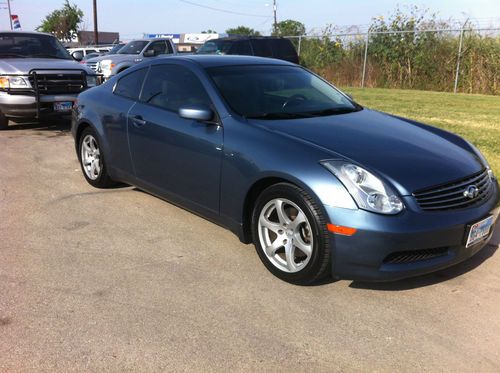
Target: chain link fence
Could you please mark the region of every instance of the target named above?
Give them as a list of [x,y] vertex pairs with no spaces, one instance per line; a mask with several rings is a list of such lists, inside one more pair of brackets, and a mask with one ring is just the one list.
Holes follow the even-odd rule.
[[474,93],[492,94],[496,95],[500,94],[500,28],[483,28],[477,29],[465,28],[463,29],[442,29],[415,31],[395,31],[375,32],[293,36],[288,37],[296,47],[302,64],[318,72],[338,86],[348,86],[413,89]]

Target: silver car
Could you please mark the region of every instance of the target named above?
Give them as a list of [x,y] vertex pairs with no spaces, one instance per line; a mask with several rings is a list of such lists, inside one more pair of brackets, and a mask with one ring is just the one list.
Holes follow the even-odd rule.
[[66,50],[56,38],[49,34],[33,32],[11,32],[0,32],[0,129],[5,129],[8,125],[9,118],[38,118],[44,115],[51,114],[59,115],[64,114],[69,114],[78,94],[89,87],[93,87],[99,83],[98,76],[91,70],[73,60]]
[[140,39],[129,42],[114,55],[106,55],[93,58],[84,62],[87,66],[97,73],[102,74],[105,80],[106,80],[130,67],[147,59],[155,57],[176,54],[176,49],[171,39],[167,38],[157,38],[155,39]]

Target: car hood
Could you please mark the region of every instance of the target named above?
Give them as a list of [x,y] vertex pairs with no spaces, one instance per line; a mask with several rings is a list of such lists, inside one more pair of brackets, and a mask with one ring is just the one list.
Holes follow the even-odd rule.
[[140,56],[142,55],[128,54],[115,54],[111,55],[104,55],[88,59],[86,62],[98,62],[104,60],[110,60],[114,62],[112,63],[119,63],[125,61],[132,61],[139,62],[143,60],[144,59]]
[[317,146],[330,153],[326,158],[347,158],[363,166],[386,179],[404,195],[408,195],[417,190],[459,179],[480,171],[483,166],[466,141],[457,136],[445,131],[418,123],[367,109],[361,111],[340,115],[290,120],[251,120],[257,124],[275,132]]
[[94,74],[91,70],[84,66],[73,60],[54,59],[44,58],[8,58],[6,59],[0,59],[0,73],[9,74],[27,74],[34,69],[40,70],[47,69],[76,69],[83,70],[90,74]]

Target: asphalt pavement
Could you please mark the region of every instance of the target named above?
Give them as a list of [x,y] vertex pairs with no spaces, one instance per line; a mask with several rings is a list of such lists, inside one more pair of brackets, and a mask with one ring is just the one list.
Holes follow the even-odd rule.
[[0,372],[31,371],[63,372],[72,371],[276,371],[449,371],[500,372],[500,228],[488,246],[467,262],[434,274],[397,282],[373,284],[344,281],[329,281],[310,287],[293,286],[273,277],[260,262],[252,245],[242,245],[232,233],[182,209],[131,187],[99,191],[88,185],[81,174],[67,122],[17,124],[0,133]]

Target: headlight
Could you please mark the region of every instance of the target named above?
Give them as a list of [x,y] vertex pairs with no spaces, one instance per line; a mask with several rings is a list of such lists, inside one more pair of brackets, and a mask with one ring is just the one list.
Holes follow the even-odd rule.
[[493,181],[495,180],[495,176],[488,162],[484,156],[476,146],[475,146],[471,143],[467,141],[467,142],[472,149],[473,151],[476,155],[481,161],[483,165],[486,169],[491,180]]
[[86,77],[87,87],[93,87],[97,85],[97,77],[94,75],[87,75]]
[[31,88],[31,84],[29,82],[28,77],[16,76],[0,76],[0,87],[1,89],[18,88]]
[[336,176],[337,176],[355,200],[359,208],[377,213],[388,214],[396,214],[402,211],[404,206],[401,200],[391,188],[377,177],[361,167],[354,164],[343,161],[330,160],[321,163]]
[[99,64],[99,69],[103,74],[104,75],[108,76],[111,75],[112,71],[112,70],[116,65],[110,60],[101,60]]

